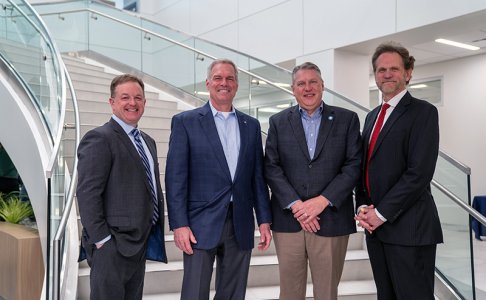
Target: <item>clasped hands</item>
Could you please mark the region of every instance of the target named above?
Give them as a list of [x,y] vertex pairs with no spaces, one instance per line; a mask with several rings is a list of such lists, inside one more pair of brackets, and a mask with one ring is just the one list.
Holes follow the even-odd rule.
[[304,202],[301,200],[297,200],[291,207],[291,209],[295,219],[298,221],[304,231],[311,232],[317,232],[320,228],[318,215],[322,213],[329,204],[329,202],[324,196],[320,195],[319,196],[309,199]]
[[372,234],[374,230],[375,230],[384,223],[383,220],[380,219],[376,213],[376,210],[373,204],[369,206],[360,208],[358,214],[355,216],[355,220],[358,221],[358,225],[366,230],[371,234]]

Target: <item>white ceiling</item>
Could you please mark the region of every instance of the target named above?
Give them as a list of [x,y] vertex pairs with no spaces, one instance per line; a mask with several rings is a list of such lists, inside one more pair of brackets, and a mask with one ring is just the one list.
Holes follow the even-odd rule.
[[[338,49],[363,55],[367,55],[371,56],[377,46],[382,42],[393,40],[399,42],[410,51],[410,54],[414,56],[416,60],[415,65],[421,65],[444,61],[479,54],[486,53],[486,11],[479,12],[428,25],[418,28],[397,33],[387,36],[343,47]],[[481,48],[480,50],[474,51],[459,48],[442,44],[435,42],[436,38],[442,38],[473,45]]]

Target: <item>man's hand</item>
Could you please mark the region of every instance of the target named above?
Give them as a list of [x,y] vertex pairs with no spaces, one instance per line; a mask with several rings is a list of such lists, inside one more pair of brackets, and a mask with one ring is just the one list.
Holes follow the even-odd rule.
[[327,206],[328,206],[330,202],[324,196],[320,195],[319,196],[309,199],[304,202],[298,200],[291,208],[294,215],[294,218],[301,222],[305,224],[314,223],[315,219],[319,220],[318,215],[322,213]]
[[370,234],[380,226],[384,223],[381,219],[377,216],[376,211],[373,205],[369,205],[371,206],[361,208],[358,214],[355,218],[356,221],[358,221],[358,226],[362,227],[367,230]]
[[320,230],[320,225],[318,221],[319,219],[318,217],[314,219],[307,223],[304,223],[299,221],[299,223],[304,231],[310,232],[314,233]]
[[190,227],[186,226],[184,227],[176,228],[174,231],[174,240],[177,247],[185,253],[189,255],[193,255],[193,250],[191,244],[195,244],[197,243],[196,239],[191,230]]
[[264,251],[268,249],[270,245],[272,238],[271,232],[270,229],[270,224],[268,223],[261,223],[263,224],[259,225],[260,237],[260,242],[258,245],[258,249]]

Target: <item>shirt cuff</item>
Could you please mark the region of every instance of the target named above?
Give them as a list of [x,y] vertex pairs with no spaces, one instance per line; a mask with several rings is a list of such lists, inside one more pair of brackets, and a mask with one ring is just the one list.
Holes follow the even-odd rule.
[[298,199],[294,201],[289,204],[285,209],[289,209],[290,210],[293,205],[298,201]]
[[365,208],[369,206],[367,205],[362,205],[358,207],[356,213],[356,214],[360,214],[359,213],[361,209],[361,208]]
[[381,215],[377,209],[375,209],[376,215],[384,222],[388,221],[387,220],[382,214]]
[[95,243],[96,246],[100,246],[105,243],[111,239],[111,235],[107,236],[107,237],[100,241]]

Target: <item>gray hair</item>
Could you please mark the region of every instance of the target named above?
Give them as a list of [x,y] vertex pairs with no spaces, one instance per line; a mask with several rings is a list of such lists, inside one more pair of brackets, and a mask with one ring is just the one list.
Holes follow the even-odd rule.
[[207,80],[209,80],[211,76],[212,71],[215,66],[219,64],[228,64],[232,66],[235,72],[235,78],[237,83],[238,81],[238,69],[235,63],[232,61],[228,59],[222,58],[224,59],[217,59],[212,62],[208,67],[207,72]]
[[315,64],[311,62],[305,62],[301,64],[296,66],[295,66],[292,72],[292,84],[294,84],[296,73],[301,70],[312,70],[316,71],[319,75],[320,79],[322,80],[321,72],[318,66]]

